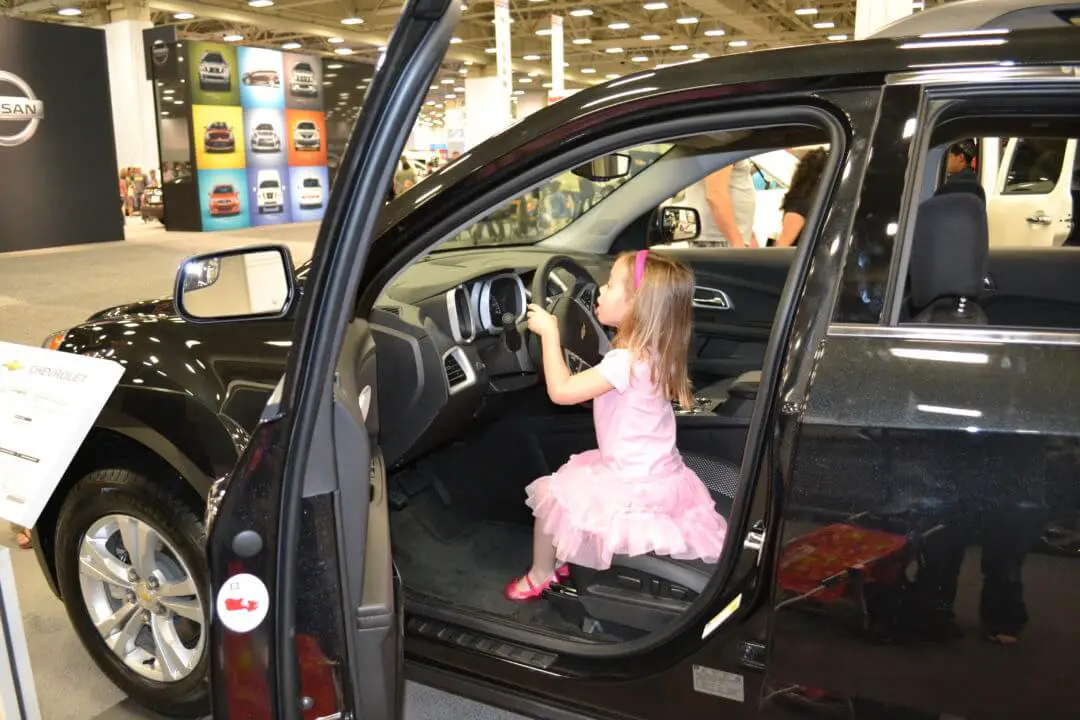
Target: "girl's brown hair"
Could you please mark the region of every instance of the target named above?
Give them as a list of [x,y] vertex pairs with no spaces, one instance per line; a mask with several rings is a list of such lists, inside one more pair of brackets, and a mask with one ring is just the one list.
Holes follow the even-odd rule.
[[637,252],[628,252],[620,255],[615,262],[627,264],[628,293],[632,300],[628,313],[619,327],[614,342],[615,347],[628,349],[637,357],[647,357],[652,367],[652,381],[663,390],[666,399],[679,402],[684,408],[694,405],[688,374],[688,351],[693,329],[692,304],[694,288],[694,276],[692,271],[680,263],[665,256],[650,252],[645,257],[644,270],[639,287],[633,287]]

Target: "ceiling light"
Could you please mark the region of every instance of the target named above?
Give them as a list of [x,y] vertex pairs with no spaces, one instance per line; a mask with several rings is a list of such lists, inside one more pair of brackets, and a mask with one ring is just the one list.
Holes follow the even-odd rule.
[[585,17],[593,15],[593,10],[586,8],[572,10],[569,14],[572,16],[577,17]]
[[699,21],[697,17],[683,17],[676,19],[676,24],[680,24],[685,25],[695,24]]
[[467,90],[463,87],[455,87],[454,89],[455,93],[463,93]]
[[459,69],[458,73],[463,76],[468,74],[468,69],[466,68],[462,68],[460,69]]
[[552,88],[552,83],[550,82],[544,82],[541,87],[548,89]]
[[660,40],[661,36],[656,34],[647,34],[641,36],[641,40],[646,41],[655,41]]
[[799,8],[794,11],[795,15],[802,16],[815,15],[818,13],[818,9],[813,7],[805,7],[803,8]]
[[526,77],[521,77],[523,78],[519,78],[519,83],[528,84],[533,83],[532,78]]
[[835,27],[835,23],[831,21],[823,21],[819,22],[815,22],[812,26],[816,29],[830,29]]
[[167,89],[162,91],[164,96],[165,95],[170,95],[175,94],[175,90],[173,89]]
[[68,16],[68,17],[81,15],[82,13],[81,9],[73,7],[66,7],[58,10],[57,13],[62,16]]
[[490,54],[496,54],[497,52],[497,48],[491,47],[487,48],[485,48],[485,53]]
[[456,80],[455,80],[451,78],[446,78],[442,80],[441,81],[442,84],[447,84],[451,85],[456,83]]
[[467,60],[463,62],[465,66],[471,66],[475,63],[471,60]]
[[535,34],[538,36],[549,36],[553,33],[550,28],[543,28],[536,31]]
[[363,24],[363,19],[356,17],[348,17],[341,20],[340,23],[347,26]]
[[523,60],[531,62],[539,61],[542,57],[538,55],[533,54],[529,55],[524,55]]
[[619,30],[625,30],[631,27],[629,23],[623,22],[616,22],[608,25],[609,29],[618,31]]
[[226,42],[238,42],[243,40],[243,36],[238,34],[228,34],[224,35],[222,39]]
[[725,35],[726,31],[719,29],[712,29],[704,32],[704,35],[708,37],[720,37]]
[[630,59],[634,62],[637,62],[641,63],[648,62],[648,57],[646,56],[635,56]]
[[281,47],[286,50],[298,49],[302,47],[300,43],[296,42],[285,42]]
[[648,2],[643,5],[644,9],[648,11],[653,11],[666,9],[668,6],[666,2]]
[[581,72],[584,74],[595,74],[596,70],[593,68],[582,68]]
[[327,69],[336,70],[336,69],[340,69],[344,67],[341,63],[331,63],[327,65]]
[[249,6],[255,8],[260,8],[269,7],[274,4],[273,0],[249,0]]
[[438,89],[438,86],[434,85],[430,85],[429,87],[429,91],[433,91]]
[[729,47],[744,47],[748,45],[748,41],[744,40],[733,40],[729,42]]
[[670,50],[678,52],[684,51],[688,50],[688,45],[683,44],[670,45]]
[[620,47],[613,47],[608,49],[607,47],[606,52],[610,54],[619,54],[624,52],[624,49]]
[[709,53],[703,52],[699,52],[692,55],[695,60],[700,60],[707,59],[710,57]]
[[849,36],[846,34],[835,34],[827,36],[830,41],[843,41],[848,40]]
[[178,13],[175,13],[173,17],[178,20],[189,20],[194,18],[194,14],[187,12],[182,12]]
[[587,45],[592,43],[592,40],[588,38],[577,38],[572,41],[574,45]]
[[330,85],[331,83],[331,81],[329,80],[324,80],[323,83],[325,85]]
[[382,53],[386,52],[387,48],[386,46],[382,46],[377,48],[378,52]]
[[337,73],[327,73],[323,76],[327,78],[332,78],[337,77]]
[[334,51],[335,54],[340,55],[351,55],[354,51],[350,48],[343,47],[341,48],[336,48]]
[[517,96],[521,96],[525,94],[526,93],[522,90],[515,90],[514,92],[513,90],[513,95]]
[[183,105],[185,101],[181,100],[174,100],[172,101],[174,105]]
[[619,78],[620,76],[619,75],[614,73],[606,74],[606,78],[610,80]]
[[460,44],[462,41],[462,39],[458,37],[452,37],[450,41],[451,44]]
[[537,77],[541,74],[537,71],[533,71],[528,73],[529,78],[530,77]]
[[444,96],[446,100],[452,100],[456,99],[456,95],[452,94],[448,94]]
[[339,37],[331,37],[327,38],[327,42],[334,44],[339,44],[344,42],[344,38]]

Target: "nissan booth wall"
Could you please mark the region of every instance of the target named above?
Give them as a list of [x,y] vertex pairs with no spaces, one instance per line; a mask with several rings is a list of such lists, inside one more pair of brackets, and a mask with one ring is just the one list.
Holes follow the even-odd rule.
[[0,17],[0,224],[0,252],[124,239],[104,31]]

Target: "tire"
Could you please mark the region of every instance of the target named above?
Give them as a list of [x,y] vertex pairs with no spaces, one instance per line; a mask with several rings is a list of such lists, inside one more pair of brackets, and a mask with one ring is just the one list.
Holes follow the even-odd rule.
[[[67,613],[82,643],[104,674],[140,706],[168,717],[201,717],[210,712],[208,639],[209,631],[208,571],[205,556],[205,530],[197,515],[168,489],[142,473],[126,469],[99,469],[85,476],[73,488],[62,507],[56,531],[56,562],[59,584]],[[156,551],[145,555],[127,552],[123,537],[146,539],[146,530],[157,534]],[[110,616],[119,620],[109,639],[125,651],[127,662],[110,647],[94,622]],[[106,581],[83,573],[80,555],[85,549],[87,558],[106,558],[97,564],[110,579]],[[119,582],[126,570],[136,570],[137,581]],[[160,644],[167,652],[158,652],[156,638],[169,637],[173,642]],[[192,584],[174,584],[187,577]],[[150,580],[144,569],[153,566]],[[168,675],[161,668],[173,665]],[[201,625],[193,618],[201,612]]]

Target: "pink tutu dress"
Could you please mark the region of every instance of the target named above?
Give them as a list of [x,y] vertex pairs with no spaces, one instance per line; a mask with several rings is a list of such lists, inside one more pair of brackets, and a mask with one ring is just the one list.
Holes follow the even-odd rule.
[[543,532],[553,538],[558,560],[602,570],[609,568],[614,554],[638,555],[650,552],[679,559],[699,559],[714,564],[720,556],[727,527],[705,485],[684,463],[676,447],[676,423],[673,408],[653,382],[647,362],[633,362],[629,351],[617,348],[607,353],[597,368],[614,388],[594,401],[594,420],[599,448],[574,455],[553,474],[537,479],[526,488],[527,501]]

